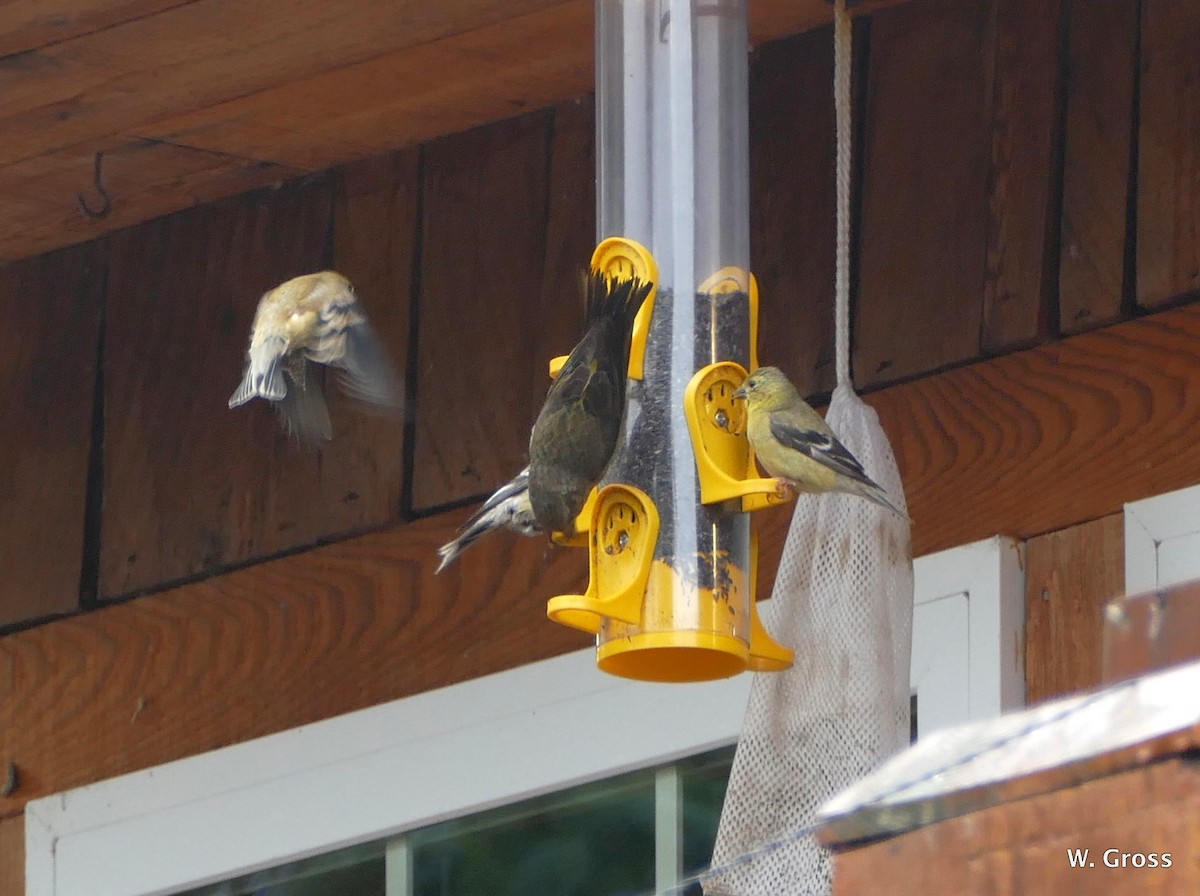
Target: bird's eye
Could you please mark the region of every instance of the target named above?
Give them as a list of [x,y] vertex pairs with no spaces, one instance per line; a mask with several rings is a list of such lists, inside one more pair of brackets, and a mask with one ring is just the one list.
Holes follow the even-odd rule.
[[755,379],[752,379],[747,382],[748,387],[752,388],[756,387],[758,383]]

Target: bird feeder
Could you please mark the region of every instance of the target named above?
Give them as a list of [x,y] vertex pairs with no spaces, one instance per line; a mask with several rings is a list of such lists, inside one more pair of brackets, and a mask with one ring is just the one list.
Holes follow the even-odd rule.
[[655,285],[635,320],[628,375],[626,417],[621,439],[604,479],[579,517],[579,532],[586,533],[591,581],[585,594],[553,597],[547,610],[553,620],[597,635],[599,668],[624,677],[662,681],[697,681],[790,667],[792,653],[772,640],[759,623],[754,600],[757,552],[747,512],[784,500],[774,479],[758,479],[743,431],[744,407],[731,399],[749,369],[756,367],[757,287],[749,271],[747,21],[745,0],[600,0],[596,3],[598,244],[592,268],[617,278],[637,277]]

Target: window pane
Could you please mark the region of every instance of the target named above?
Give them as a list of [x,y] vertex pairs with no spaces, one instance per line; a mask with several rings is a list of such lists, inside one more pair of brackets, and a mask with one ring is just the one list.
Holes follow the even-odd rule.
[[385,889],[384,849],[382,844],[368,844],[314,857],[310,859],[259,872],[237,879],[189,891],[182,896],[326,896],[331,893],[340,896],[383,896]]
[[544,892],[561,896],[605,896],[654,890],[654,799],[653,774],[637,772],[427,828],[410,836],[414,862],[415,896],[528,896]]
[[[714,751],[687,758],[679,762],[683,791],[683,860],[685,877],[707,868],[710,862],[735,749],[731,746]],[[694,884],[682,892],[689,896],[698,896],[702,892],[699,884]]]

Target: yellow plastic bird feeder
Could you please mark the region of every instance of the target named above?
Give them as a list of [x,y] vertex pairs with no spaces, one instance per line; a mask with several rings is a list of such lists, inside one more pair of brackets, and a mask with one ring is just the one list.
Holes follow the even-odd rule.
[[637,277],[655,285],[635,321],[628,376],[626,417],[621,440],[602,483],[580,515],[577,542],[588,546],[590,579],[586,594],[553,597],[547,608],[551,619],[596,634],[599,668],[620,676],[657,681],[695,681],[790,667],[792,652],[774,642],[759,623],[755,601],[757,551],[747,512],[781,501],[774,479],[758,478],[744,433],[744,408],[731,395],[756,365],[757,289],[749,270],[747,127],[747,25],[745,0],[714,0],[699,14],[690,0],[597,0],[598,245],[591,266],[614,277]]

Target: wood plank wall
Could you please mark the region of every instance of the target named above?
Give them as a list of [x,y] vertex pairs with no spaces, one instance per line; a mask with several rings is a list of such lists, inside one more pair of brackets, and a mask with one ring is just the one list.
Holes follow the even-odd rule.
[[[0,802],[0,859],[14,855],[14,821],[29,798],[572,649],[587,639],[544,620],[545,599],[583,584],[584,554],[503,536],[480,544],[452,572],[433,579],[435,550],[469,511],[468,504],[522,466],[525,436],[546,385],[546,359],[571,347],[581,321],[574,274],[591,252],[594,216],[591,100],[585,99],[139,225],[92,243],[0,268],[0,441],[6,461],[0,487],[0,717],[0,759],[20,766],[22,786]],[[1034,700],[1092,683],[1097,603],[1119,591],[1120,569],[1095,560],[1115,553],[1121,502],[1200,481],[1200,305],[1141,315],[1195,297],[1200,140],[1194,52],[1200,8],[1149,1],[1096,5],[1080,0],[918,0],[860,22],[857,46],[859,196],[855,320],[856,373],[897,446],[921,553],[1001,531],[1029,539],[1029,696]],[[831,388],[832,170],[831,36],[825,29],[762,47],[752,60],[752,247],[763,290],[762,358],[782,365],[808,394]],[[257,295],[280,278],[333,264],[348,273],[407,379],[407,421],[367,419],[333,400],[334,444],[319,450],[292,444],[262,405],[228,411]],[[782,542],[787,513],[763,514],[766,579]],[[11,870],[0,869],[0,895],[14,893]]]

